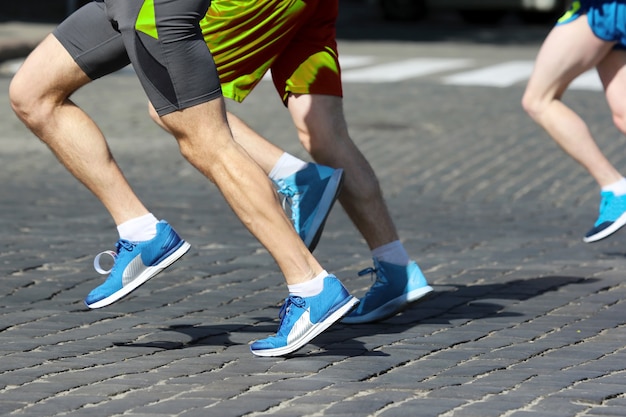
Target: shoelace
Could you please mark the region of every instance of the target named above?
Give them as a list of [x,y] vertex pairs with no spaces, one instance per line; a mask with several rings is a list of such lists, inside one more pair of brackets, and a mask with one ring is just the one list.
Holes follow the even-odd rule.
[[[128,251],[132,251],[135,245],[129,241],[120,239],[116,243],[116,251],[109,250],[101,252],[94,258],[94,268],[99,274],[104,275],[109,274],[113,269],[119,253],[123,249]],[[113,260],[113,266],[108,270],[103,269],[100,263],[100,259],[102,255],[109,255]]]
[[387,284],[387,278],[382,274],[378,274],[378,268],[369,267],[358,272],[358,276],[363,276],[369,274],[371,275],[371,279],[375,281],[368,293],[372,291],[374,288],[382,286]]
[[279,312],[279,317],[281,320],[279,327],[279,329],[282,328],[283,322],[287,316],[287,314],[293,305],[294,307],[304,308],[306,304],[304,299],[299,296],[290,296],[286,298]]
[[283,210],[287,212],[290,217],[292,221],[295,221],[293,208],[295,203],[293,197],[297,195],[297,190],[291,187],[281,184],[281,186],[277,192],[283,196],[282,202],[282,206]]

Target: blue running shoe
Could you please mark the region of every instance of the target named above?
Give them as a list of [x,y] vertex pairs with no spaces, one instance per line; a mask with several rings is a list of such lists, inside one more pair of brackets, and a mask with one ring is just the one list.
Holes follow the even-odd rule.
[[599,216],[592,229],[588,231],[583,239],[584,242],[591,243],[605,238],[617,231],[626,224],[626,195],[617,196],[611,192],[603,191],[601,194],[601,201],[599,209]]
[[343,179],[343,169],[335,169],[321,165],[309,163],[307,167],[285,178],[276,181],[278,193],[284,196],[283,205],[287,212],[291,212],[291,220],[295,229],[311,252],[315,249],[320,238],[327,218],[334,203],[338,196]]
[[361,300],[359,306],[342,320],[342,323],[351,324],[368,323],[383,320],[395,315],[406,308],[409,304],[421,299],[433,291],[433,288],[429,286],[418,265],[412,261],[406,267],[378,261],[374,258],[374,268],[368,268],[359,272],[360,276],[370,273],[376,275],[376,280],[369,290]]
[[[93,309],[102,307],[112,304],[128,294],[183,256],[190,248],[190,244],[182,240],[167,222],[162,220],[157,225],[157,234],[153,239],[143,242],[132,242],[121,239],[116,243],[116,252],[106,251],[98,254],[94,260],[94,266],[97,272],[104,274],[110,273],[105,282],[90,292],[85,300],[86,306]],[[114,259],[114,264],[111,270],[107,271],[103,270],[100,265],[100,257],[104,254],[110,254]]]
[[315,296],[310,297],[288,296],[279,313],[281,320],[277,334],[268,338],[256,341],[250,347],[252,354],[259,356],[279,356],[291,353],[299,349],[344,316],[358,303],[358,299],[350,295],[340,281],[333,275],[328,275],[324,281],[324,287],[321,293]]

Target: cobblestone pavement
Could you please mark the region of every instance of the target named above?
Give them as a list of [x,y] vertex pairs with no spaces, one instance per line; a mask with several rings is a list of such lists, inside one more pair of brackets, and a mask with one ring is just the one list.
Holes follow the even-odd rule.
[[[3,282],[0,298],[0,415],[13,416],[311,416],[559,416],[626,416],[626,296],[625,232],[592,245],[582,243],[582,235],[595,220],[598,196],[592,181],[533,125],[519,108],[520,88],[488,89],[403,83],[384,85],[352,84],[346,87],[346,108],[352,136],[375,167],[406,247],[422,267],[437,294],[382,323],[356,326],[336,325],[295,354],[282,358],[255,358],[249,352],[248,343],[274,332],[285,287],[272,259],[241,226],[213,186],[181,159],[174,141],[153,125],[146,115],[145,99],[132,74],[120,74],[98,81],[77,93],[76,100],[94,116],[110,139],[113,152],[139,194],[157,216],[167,218],[193,246],[185,257],[120,303],[97,311],[86,310],[81,299],[102,280],[92,269],[92,256],[112,246],[117,237],[111,220],[101,206],[14,117],[6,99],[10,77],[1,77],[0,151],[0,272]],[[368,250],[340,207],[335,207],[315,255],[358,296],[372,283],[355,273],[370,265]],[[289,121],[269,85],[263,84],[236,113],[287,150],[304,157]],[[622,138],[614,130],[601,94],[577,92],[567,96],[575,108],[584,110],[603,147],[618,166],[625,167]]]

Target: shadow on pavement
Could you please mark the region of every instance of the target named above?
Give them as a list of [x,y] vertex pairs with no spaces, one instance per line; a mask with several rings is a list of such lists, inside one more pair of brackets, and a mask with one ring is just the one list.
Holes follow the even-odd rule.
[[[351,356],[369,355],[380,356],[388,356],[383,351],[370,351],[358,338],[374,335],[395,334],[401,333],[422,323],[450,326],[456,321],[471,321],[492,318],[520,317],[524,314],[513,311],[505,305],[495,302],[499,300],[511,300],[522,301],[575,284],[591,283],[598,279],[592,278],[561,276],[549,276],[483,285],[453,285],[451,290],[438,291],[428,299],[414,304],[403,313],[383,322],[360,325],[350,325],[336,324],[328,331],[317,337],[310,343],[324,350],[317,352],[307,352],[306,356],[342,355]],[[274,317],[256,317],[251,320],[268,323],[259,325],[230,324],[226,325],[179,325],[161,328],[162,332],[178,333],[170,339],[158,340],[139,343],[135,342],[115,343],[114,346],[151,348],[168,350],[202,346],[231,346],[241,344],[232,342],[229,336],[233,333],[261,333],[274,334],[277,324]],[[286,357],[296,357],[300,355],[296,352]],[[162,337],[166,334],[152,334],[156,337]],[[187,340],[181,341],[181,335]]]

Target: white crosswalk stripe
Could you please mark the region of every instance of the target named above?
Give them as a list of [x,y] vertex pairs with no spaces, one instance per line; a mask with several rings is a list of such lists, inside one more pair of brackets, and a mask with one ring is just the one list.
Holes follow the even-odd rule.
[[[440,74],[442,75],[436,79],[443,84],[452,85],[495,87],[503,88],[526,82],[532,73],[534,61],[530,60],[514,60],[481,67],[475,60],[460,58],[455,59],[445,58],[420,58],[369,65],[355,69],[355,62],[366,62],[365,57],[359,56],[357,61],[350,56],[342,56],[340,60],[343,69],[342,76],[343,82],[348,83],[358,82],[381,83],[402,81]],[[573,90],[579,90],[602,91],[602,85],[595,70],[590,70],[580,76],[572,82],[569,88]],[[375,61],[372,56],[370,63]],[[347,63],[349,69],[345,71]]]
[[465,59],[420,58],[375,65],[364,68],[343,71],[342,76],[342,80],[346,82],[392,82],[401,81],[413,78],[468,66],[472,61]]
[[599,76],[595,70],[592,70],[580,75],[578,78],[574,80],[570,86],[571,89],[602,91],[603,87]]
[[375,58],[372,56],[350,55],[340,56],[340,64],[343,70],[362,66],[372,64],[370,63],[375,62]]
[[0,76],[11,76],[15,74],[22,64],[23,60],[21,59],[12,59],[14,60],[9,60],[2,62],[0,62]]
[[[344,83],[386,83],[406,81],[428,77],[428,80],[446,85],[453,85],[504,88],[516,85],[523,85],[531,75],[534,63],[532,60],[512,60],[483,66],[474,59],[464,58],[452,58],[424,57],[401,60],[390,59],[385,61],[379,57],[366,55],[342,55],[340,59],[342,70],[342,79]],[[602,84],[595,70],[590,70],[580,76],[571,83],[569,90],[602,91]],[[11,60],[0,64],[0,76],[11,76],[16,72],[23,60]],[[119,74],[133,74],[132,66],[128,66]],[[268,72],[263,80],[272,80]]]
[[534,63],[533,61],[511,61],[487,67],[459,73],[449,76],[443,78],[444,84],[461,85],[490,86],[495,87],[508,87],[520,82],[528,79],[532,72]]

